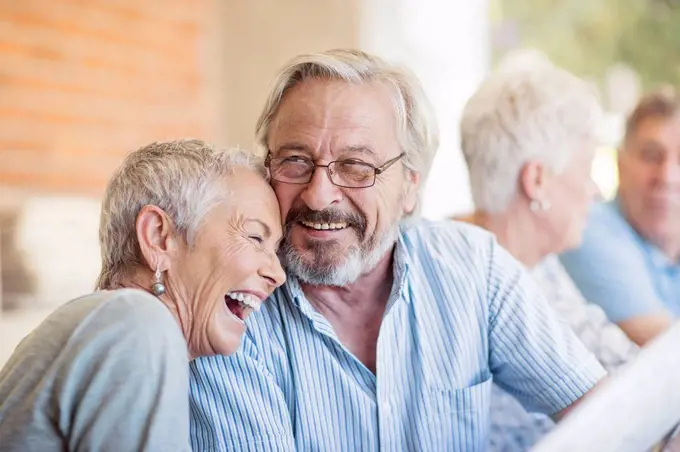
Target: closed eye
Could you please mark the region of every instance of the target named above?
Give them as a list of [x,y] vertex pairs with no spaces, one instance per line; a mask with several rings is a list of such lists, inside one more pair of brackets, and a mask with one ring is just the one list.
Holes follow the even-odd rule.
[[259,244],[263,244],[264,243],[264,239],[261,236],[257,235],[250,235],[248,238],[253,241]]
[[339,161],[341,163],[350,164],[369,165],[368,163],[357,159],[347,159]]
[[302,156],[294,155],[293,156],[289,156],[283,157],[283,161],[285,162],[296,163],[306,163],[311,161],[307,158]]

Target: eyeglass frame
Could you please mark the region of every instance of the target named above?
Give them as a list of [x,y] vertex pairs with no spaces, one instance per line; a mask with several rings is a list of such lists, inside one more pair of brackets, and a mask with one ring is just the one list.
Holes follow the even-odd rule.
[[[318,164],[306,157],[298,157],[309,161],[312,165],[307,182],[291,182],[274,179],[270,166],[273,159],[285,159],[290,157],[273,157],[270,150],[264,162],[265,167],[269,170],[270,176],[273,181],[287,184],[298,185],[304,185],[310,183],[314,175],[317,167],[326,168],[326,172],[329,180],[332,184],[342,188],[369,188],[375,185],[378,176],[386,171],[390,167],[396,163],[407,154],[404,152],[382,164],[381,166],[377,167],[370,163],[361,161],[337,160],[332,161],[325,164]],[[371,184],[357,187],[341,185],[334,182],[330,168],[334,163],[347,163],[360,165],[370,167],[374,172],[373,180]]]

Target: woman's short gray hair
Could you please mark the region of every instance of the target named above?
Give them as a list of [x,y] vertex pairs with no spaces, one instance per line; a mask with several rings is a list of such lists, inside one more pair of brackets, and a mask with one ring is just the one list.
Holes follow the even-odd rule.
[[256,127],[257,142],[266,150],[270,125],[287,91],[299,83],[310,78],[317,79],[340,80],[350,83],[375,82],[386,83],[392,90],[392,97],[395,116],[398,126],[397,134],[402,150],[405,154],[404,163],[407,168],[422,175],[420,179],[424,182],[439,144],[439,136],[437,122],[432,108],[417,77],[405,68],[388,63],[378,57],[358,50],[346,49],[334,49],[322,53],[301,55],[288,62],[278,75]]
[[583,146],[583,140],[596,137],[602,111],[594,91],[587,83],[566,71],[550,64],[537,64],[525,69],[513,68],[498,72],[487,79],[469,100],[464,109],[461,122],[461,147],[469,169],[472,197],[477,209],[488,212],[498,212],[504,210],[517,191],[519,173],[524,164],[531,160],[539,161],[555,172],[563,171],[574,152]]
[[109,182],[102,203],[99,234],[102,262],[102,268],[96,284],[97,289],[107,289],[117,286],[130,269],[142,263],[136,231],[136,218],[144,205],[154,205],[164,210],[173,222],[177,233],[191,246],[204,217],[225,195],[223,183],[226,177],[234,173],[236,168],[244,168],[266,177],[267,172],[261,159],[253,154],[239,148],[219,150],[200,140],[187,139],[174,141],[153,143],[128,154]]

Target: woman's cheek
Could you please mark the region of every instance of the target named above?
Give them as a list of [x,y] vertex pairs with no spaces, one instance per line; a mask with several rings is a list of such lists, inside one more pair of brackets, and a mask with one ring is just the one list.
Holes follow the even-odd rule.
[[251,249],[243,248],[236,253],[235,252],[227,264],[231,267],[230,273],[238,278],[237,282],[241,282],[253,275],[258,273],[257,259],[256,257],[258,253]]

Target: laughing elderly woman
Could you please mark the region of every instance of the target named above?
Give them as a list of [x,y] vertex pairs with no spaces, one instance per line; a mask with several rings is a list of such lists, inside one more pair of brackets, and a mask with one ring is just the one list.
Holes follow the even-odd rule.
[[[556,254],[580,244],[588,210],[596,189],[590,177],[590,169],[596,145],[595,132],[601,113],[598,103],[586,84],[572,75],[546,62],[523,69],[507,69],[496,74],[486,81],[471,98],[464,109],[461,127],[462,148],[469,170],[473,197],[477,210],[468,220],[494,233],[502,246],[528,267],[554,309],[569,323],[577,335],[609,371],[613,370],[633,357],[638,349],[616,325],[609,322],[601,308],[586,302],[556,258]],[[553,426],[547,417],[529,415],[510,395],[495,387],[492,403],[491,450],[500,451],[526,450]]]
[[96,451],[162,451],[189,450],[188,361],[196,357],[219,354],[228,355],[236,351],[246,327],[243,321],[285,279],[275,252],[282,232],[277,201],[266,180],[264,167],[251,155],[239,150],[220,152],[199,141],[187,140],[152,144],[130,154],[111,179],[102,204],[100,235],[102,266],[97,291],[61,306],[20,344],[0,374],[0,450],[9,451],[91,450]]

